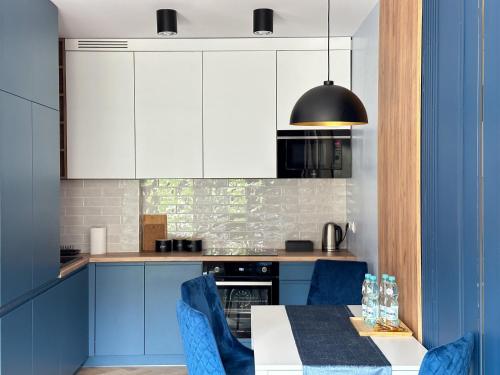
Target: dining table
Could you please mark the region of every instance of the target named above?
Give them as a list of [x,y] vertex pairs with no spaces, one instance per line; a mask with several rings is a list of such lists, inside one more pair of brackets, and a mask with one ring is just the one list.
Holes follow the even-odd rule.
[[253,305],[251,309],[251,319],[252,345],[254,353],[256,375],[276,375],[351,374],[361,375],[370,374],[417,375],[422,361],[427,351],[414,336],[383,336],[361,337],[350,322],[349,316],[361,317],[361,306],[353,305],[334,307],[267,305]]

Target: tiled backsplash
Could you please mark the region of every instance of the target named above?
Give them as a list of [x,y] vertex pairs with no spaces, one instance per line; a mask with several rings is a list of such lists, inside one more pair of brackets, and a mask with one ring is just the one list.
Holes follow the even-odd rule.
[[106,226],[108,230],[108,252],[139,251],[139,214],[167,214],[169,237],[198,237],[204,239],[204,247],[283,247],[286,239],[308,239],[314,241],[316,247],[321,246],[321,233],[324,222],[332,221],[342,224],[346,223],[346,180],[340,179],[157,179],[153,180],[74,180],[61,182],[61,244],[74,246],[89,251],[89,231],[91,226]]
[[61,244],[75,246],[85,252],[89,251],[90,237],[89,233],[92,226],[106,226],[108,237],[108,252],[139,251],[139,190],[140,182],[131,180],[69,180],[61,182]]
[[346,223],[346,179],[325,179],[321,180],[303,179],[159,179],[159,180],[141,180],[141,212],[145,214],[155,214],[166,213],[168,217],[168,227],[169,237],[198,237],[203,239],[205,248],[214,247],[272,247],[283,248],[285,239],[306,239],[314,241],[316,247],[321,246],[321,234],[323,223],[330,221]]

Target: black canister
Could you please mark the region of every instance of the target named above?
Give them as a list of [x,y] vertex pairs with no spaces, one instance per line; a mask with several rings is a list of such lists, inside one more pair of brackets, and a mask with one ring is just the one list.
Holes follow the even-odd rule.
[[165,239],[155,240],[155,251],[158,252],[165,252],[172,251],[172,240]]
[[185,248],[186,251],[197,252],[201,252],[202,250],[202,240],[200,239],[189,239],[185,241],[186,245]]
[[186,250],[186,240],[184,239],[173,239],[172,242],[172,247],[173,251],[182,251]]

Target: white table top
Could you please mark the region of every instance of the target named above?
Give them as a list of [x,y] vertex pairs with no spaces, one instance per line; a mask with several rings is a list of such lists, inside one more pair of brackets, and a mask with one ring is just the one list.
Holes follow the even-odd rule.
[[[251,321],[252,335],[252,344],[255,355],[255,367],[257,375],[285,374],[289,375],[302,374],[303,368],[285,308],[282,304],[272,306],[252,306],[252,317]],[[391,364],[393,375],[402,374],[417,374],[426,350],[414,337],[371,337]],[[361,306],[348,306],[354,316],[361,316]]]

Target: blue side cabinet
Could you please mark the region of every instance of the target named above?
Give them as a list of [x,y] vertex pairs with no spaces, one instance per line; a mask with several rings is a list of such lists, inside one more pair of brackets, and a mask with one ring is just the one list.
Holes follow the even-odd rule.
[[32,324],[32,301],[22,305],[5,316],[1,318],[0,322],[1,340],[1,375],[30,375],[33,373]]
[[144,264],[97,264],[95,270],[95,356],[102,356],[118,355],[122,356],[133,355],[144,355]]
[[1,0],[0,7],[0,89],[24,98],[53,108],[58,109],[58,12],[56,7],[49,0]]
[[307,298],[310,286],[311,279],[314,267],[314,262],[292,262],[288,263],[280,263],[280,280],[279,284],[280,288],[280,297],[279,295],[280,304],[287,305],[305,305],[307,302]]
[[178,363],[184,363],[183,354],[183,349],[178,327],[176,315],[176,303],[180,296],[180,287],[183,282],[202,275],[202,263],[173,263],[151,263],[145,265],[145,351],[147,355],[167,355],[172,356],[172,360],[178,360]]
[[59,259],[60,255],[59,248],[59,183],[59,115],[58,111],[36,104],[32,104],[33,158],[33,229],[34,241],[36,245],[33,250],[33,288],[36,288],[47,282],[57,278],[59,271]]
[[0,240],[1,264],[0,281],[1,291],[0,304],[3,305],[10,301],[31,290],[32,284],[33,229],[32,225],[33,203],[32,184],[33,180],[32,155],[32,135],[31,102],[0,91]]
[[37,297],[33,300],[33,365],[37,375],[43,375],[60,374],[60,364],[62,344],[61,339],[62,328],[61,323],[62,315],[61,306],[63,302],[62,284],[57,286],[49,290]]
[[84,363],[88,356],[88,271],[86,268],[64,280],[44,293],[36,297],[33,301],[33,375],[72,375]]

